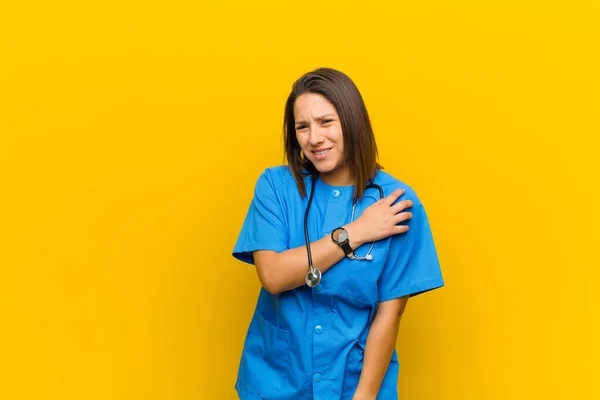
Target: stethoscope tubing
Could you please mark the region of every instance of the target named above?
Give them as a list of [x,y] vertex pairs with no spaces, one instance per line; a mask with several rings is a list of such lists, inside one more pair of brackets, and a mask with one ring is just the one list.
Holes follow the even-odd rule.
[[312,178],[311,191],[305,213],[304,220],[304,226],[305,240],[307,251],[309,270],[306,276],[305,281],[309,287],[313,287],[317,285],[320,281],[321,277],[321,271],[313,266],[308,228],[308,219],[309,213],[315,190],[316,178],[313,174]]

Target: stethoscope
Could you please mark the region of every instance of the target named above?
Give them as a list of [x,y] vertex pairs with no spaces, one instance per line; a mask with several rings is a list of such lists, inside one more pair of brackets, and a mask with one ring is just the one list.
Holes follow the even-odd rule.
[[[321,271],[316,267],[313,266],[308,228],[308,217],[314,193],[317,178],[313,174],[312,178],[311,191],[305,213],[304,222],[305,241],[307,250],[308,262],[309,268],[305,278],[305,281],[308,286],[312,288],[316,286],[320,283],[322,275]],[[367,252],[364,256],[359,256],[354,252],[350,258],[363,261],[364,260],[370,261],[374,258],[371,252],[375,243],[372,242]],[[375,188],[379,190],[379,199],[382,199],[384,195],[383,190],[379,185],[370,182],[366,187],[366,189]],[[358,202],[354,200],[351,216],[351,222],[354,221],[355,209]]]

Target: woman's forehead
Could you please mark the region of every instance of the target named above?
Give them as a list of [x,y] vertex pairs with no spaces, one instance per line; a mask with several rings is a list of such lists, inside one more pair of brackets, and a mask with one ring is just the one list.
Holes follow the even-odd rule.
[[302,118],[309,118],[316,119],[321,118],[327,115],[337,115],[335,107],[330,101],[320,94],[310,93],[305,93],[297,98],[294,104],[294,113],[295,119]]

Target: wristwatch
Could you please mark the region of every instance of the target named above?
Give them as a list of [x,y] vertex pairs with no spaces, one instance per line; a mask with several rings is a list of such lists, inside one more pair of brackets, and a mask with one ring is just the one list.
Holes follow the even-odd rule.
[[354,254],[352,249],[349,243],[349,239],[347,230],[341,227],[338,227],[332,231],[331,235],[332,241],[342,248],[341,249],[344,251],[346,257],[352,258]]

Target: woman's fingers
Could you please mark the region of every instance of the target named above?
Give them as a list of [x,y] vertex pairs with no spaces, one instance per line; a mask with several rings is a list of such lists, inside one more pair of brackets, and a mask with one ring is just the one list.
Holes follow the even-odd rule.
[[405,225],[397,225],[393,227],[393,235],[404,233],[408,231],[409,230],[409,226]]
[[395,215],[393,220],[395,225],[402,222],[406,221],[412,218],[412,213],[410,212],[403,212]]
[[389,206],[391,206],[405,191],[402,189],[397,189],[386,197],[385,196],[384,203],[387,204]]
[[411,200],[402,200],[397,203],[391,206],[391,210],[394,214],[398,214],[401,211],[407,208],[409,208],[413,206],[413,201]]

